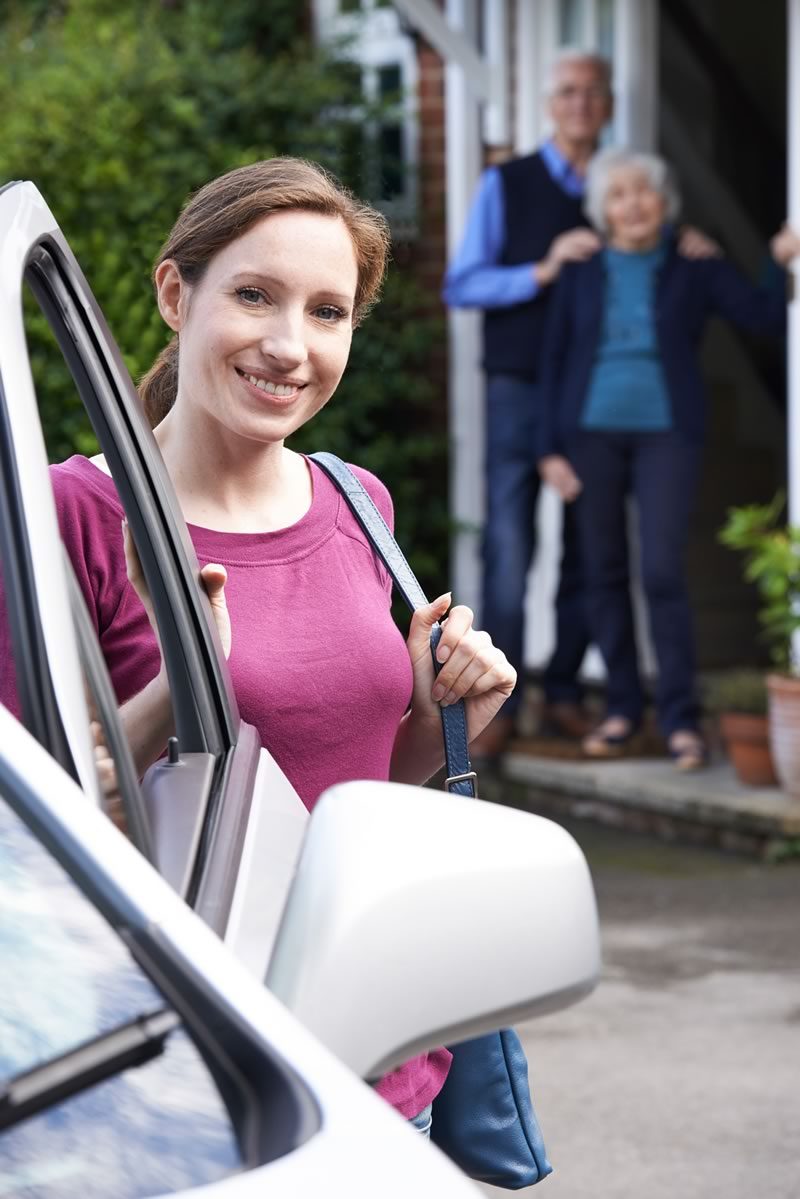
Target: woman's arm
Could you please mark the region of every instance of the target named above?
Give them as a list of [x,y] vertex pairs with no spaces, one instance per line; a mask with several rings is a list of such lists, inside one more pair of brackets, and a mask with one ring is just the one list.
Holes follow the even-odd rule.
[[778,286],[757,286],[743,275],[727,259],[704,260],[696,265],[699,270],[706,272],[709,299],[712,310],[736,326],[754,333],[781,336],[786,330],[786,294],[784,281]]
[[[473,612],[466,606],[456,606],[444,620],[450,604],[449,592],[413,614],[407,643],[414,678],[411,707],[401,723],[395,740],[390,769],[391,781],[423,784],[445,763],[440,708],[465,698],[468,738],[470,742],[485,728],[512,692],[516,683],[516,673],[500,650],[493,645],[488,634],[472,628]],[[443,664],[439,673],[435,675],[430,648],[430,633],[437,620],[443,620],[443,633],[437,649],[437,660]]]
[[558,429],[558,409],[563,372],[572,336],[572,315],[574,271],[567,270],[562,275],[555,287],[544,335],[542,370],[540,385],[540,427],[538,441],[538,468],[543,481],[554,488],[564,502],[573,502],[581,492],[581,483],[562,451]]
[[[158,673],[145,687],[122,706],[120,716],[129,744],[136,768],[140,775],[163,754],[168,740],[174,733],[174,718],[168,680],[162,654],[162,662]],[[209,598],[225,656],[229,658],[231,646],[231,627],[224,591],[227,578],[225,568],[217,564],[209,564],[201,569],[200,576]],[[125,560],[128,578],[145,610],[161,651],[159,631],[151,598],[138,555],[126,521],[123,525]]]

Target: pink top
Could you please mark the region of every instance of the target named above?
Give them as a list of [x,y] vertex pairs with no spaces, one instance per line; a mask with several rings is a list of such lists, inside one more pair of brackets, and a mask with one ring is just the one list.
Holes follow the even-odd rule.
[[[293,526],[268,533],[226,533],[188,525],[200,564],[220,562],[228,572],[226,593],[232,628],[230,671],[242,719],[253,725],[309,809],[328,786],[352,779],[388,780],[394,737],[411,698],[412,672],[404,641],[390,614],[391,581],[337,489],[314,463],[310,463],[314,495],[308,512]],[[160,655],[145,612],[126,576],[121,527],[123,511],[112,479],[84,457],[76,456],[50,470],[62,534],[94,622],[120,704],[139,692],[158,671]],[[443,1048],[417,1058],[381,1080],[377,1090],[406,1117],[418,1114],[440,1091],[449,1069],[450,1053]],[[373,474],[353,467],[391,528],[394,516],[389,492]]]

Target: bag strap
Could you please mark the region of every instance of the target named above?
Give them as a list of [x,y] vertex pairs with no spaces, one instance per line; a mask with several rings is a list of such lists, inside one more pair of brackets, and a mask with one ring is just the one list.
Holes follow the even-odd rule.
[[[382,561],[407,605],[413,611],[428,604],[427,598],[400,548],[372,499],[359,480],[344,462],[335,455],[325,452],[310,454],[310,459],[323,470],[342,494],[378,556]],[[477,797],[477,777],[470,764],[465,706],[463,699],[445,707],[440,706],[447,772],[445,791],[469,797]],[[431,651],[435,674],[442,667],[436,657],[436,649],[442,634],[442,627],[437,621],[431,632]]]

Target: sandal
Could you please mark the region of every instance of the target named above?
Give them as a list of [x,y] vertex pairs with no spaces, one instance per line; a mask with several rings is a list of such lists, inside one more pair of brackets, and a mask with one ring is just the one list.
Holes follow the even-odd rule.
[[705,743],[699,733],[691,729],[681,729],[673,732],[668,739],[668,745],[669,753],[677,770],[687,772],[700,769],[707,765],[708,753]]
[[589,758],[609,758],[621,756],[637,731],[637,727],[628,717],[618,716],[612,716],[606,718],[595,730],[583,739],[582,744],[583,753]]

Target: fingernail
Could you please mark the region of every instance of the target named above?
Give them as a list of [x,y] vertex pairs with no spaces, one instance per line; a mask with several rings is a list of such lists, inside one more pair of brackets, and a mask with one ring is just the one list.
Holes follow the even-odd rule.
[[443,701],[443,706],[449,706],[456,702],[457,697],[453,691],[449,691],[445,697]]
[[437,683],[434,687],[432,691],[432,696],[433,700],[437,702],[442,699],[445,694],[445,687]]
[[437,660],[441,663],[446,662],[450,655],[450,648],[446,645],[440,644],[436,652]]

